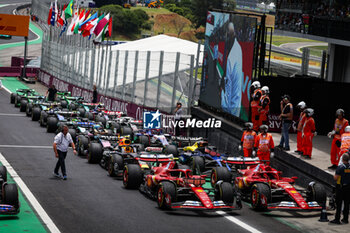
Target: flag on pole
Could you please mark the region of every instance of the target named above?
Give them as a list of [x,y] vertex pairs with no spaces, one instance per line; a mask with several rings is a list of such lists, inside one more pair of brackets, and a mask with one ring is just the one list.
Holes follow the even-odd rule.
[[56,10],[54,5],[53,8],[51,11],[51,15],[50,24],[53,26],[55,26],[56,18]]
[[75,24],[78,19],[79,5],[77,9],[75,9],[73,18],[67,29],[67,35],[73,35]]
[[96,36],[96,38],[94,40],[95,43],[100,43],[104,40],[106,29],[108,28],[108,24],[110,19],[110,14],[108,13],[98,24],[95,29],[94,32]]
[[73,0],[71,0],[67,6],[64,12],[65,18],[66,19],[68,19],[72,17],[73,13]]
[[62,26],[64,25],[66,20],[65,19],[65,12],[64,14],[66,7],[67,9],[67,5],[64,5],[63,9],[62,10],[58,16],[57,21],[58,24]]
[[58,11],[57,0],[55,0],[55,6],[54,4],[55,13],[55,17],[54,21],[57,22],[58,15]]
[[84,9],[80,12],[77,22],[75,23],[74,30],[74,34],[78,34],[79,32],[79,25],[84,22],[85,18],[85,14]]
[[50,8],[48,16],[48,19],[47,22],[49,26],[51,23],[52,16],[53,6],[52,2],[51,1]]
[[93,32],[94,29],[97,24],[98,20],[98,18],[94,18],[84,25],[84,29],[82,35],[84,36],[82,37],[90,36]]
[[97,18],[98,15],[97,12],[96,13],[89,17],[85,19],[85,21],[79,25],[79,30],[83,31],[86,30],[86,26],[87,26],[89,22]]

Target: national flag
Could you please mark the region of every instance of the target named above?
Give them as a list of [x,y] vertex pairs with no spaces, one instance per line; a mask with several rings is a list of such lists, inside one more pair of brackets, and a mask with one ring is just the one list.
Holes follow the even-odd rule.
[[49,26],[51,23],[52,16],[53,6],[52,2],[51,1],[50,8],[48,16],[48,19],[47,22]]
[[79,30],[83,30],[82,31],[86,30],[86,27],[90,21],[96,19],[98,15],[97,11],[96,13],[89,17],[85,19],[85,21],[79,25]]
[[77,34],[79,33],[79,25],[84,22],[85,18],[85,13],[84,9],[80,12],[77,22],[75,24],[74,29],[74,33]]
[[64,12],[65,16],[65,19],[68,19],[72,17],[73,13],[73,0],[71,0],[67,6]]
[[65,31],[66,31],[68,22],[66,20],[63,27],[63,28],[59,36],[60,38]]
[[55,14],[55,19],[54,19],[56,23],[58,15],[58,11],[57,0],[55,0],[55,6],[54,4]]
[[67,9],[67,4],[65,5],[64,6],[62,10],[58,16],[57,21],[58,24],[62,26],[65,24],[65,12],[64,14],[66,7]]
[[54,5],[52,10],[50,24],[53,26],[55,26],[56,18],[56,9]]
[[75,26],[76,21],[77,23],[78,17],[79,7],[76,9],[75,9],[72,21],[71,22],[67,29],[67,35],[73,35],[73,31]]
[[82,37],[90,36],[93,32],[93,31],[97,24],[98,20],[98,18],[94,18],[84,25],[84,29],[82,35],[84,36]]
[[[110,14],[107,14],[98,24],[96,27],[96,29],[94,31],[95,35],[97,35],[95,39],[94,40],[95,43],[100,43],[105,40],[104,39],[106,30],[108,28],[108,24],[110,19]],[[103,27],[100,31],[100,26],[101,28],[103,25]],[[98,32],[97,34],[95,33]]]
[[99,21],[94,31],[94,34],[97,36],[99,36],[106,25],[108,24],[110,16],[109,13],[104,17],[104,18]]

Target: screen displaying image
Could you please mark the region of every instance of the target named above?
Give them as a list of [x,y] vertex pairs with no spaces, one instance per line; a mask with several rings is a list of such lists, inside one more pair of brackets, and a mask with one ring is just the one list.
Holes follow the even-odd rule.
[[249,114],[249,90],[251,82],[253,65],[254,45],[257,20],[254,18],[234,14],[215,12],[208,12],[205,36],[205,49],[203,65],[200,100],[206,104],[231,114],[244,120],[248,120]]

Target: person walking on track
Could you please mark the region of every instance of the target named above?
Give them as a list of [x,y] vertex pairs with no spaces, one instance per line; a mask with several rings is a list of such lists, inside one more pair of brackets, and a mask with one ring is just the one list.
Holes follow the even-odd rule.
[[[73,148],[73,154],[77,154],[76,148],[71,136],[69,132],[68,126],[64,125],[62,129],[62,132],[59,133],[55,136],[53,145],[53,149],[55,153],[55,157],[58,158],[55,169],[54,170],[54,176],[58,178],[63,178],[63,180],[67,180],[67,176],[65,164],[65,160],[67,153],[69,145]],[[62,173],[61,177],[59,173],[59,168],[61,168]]]

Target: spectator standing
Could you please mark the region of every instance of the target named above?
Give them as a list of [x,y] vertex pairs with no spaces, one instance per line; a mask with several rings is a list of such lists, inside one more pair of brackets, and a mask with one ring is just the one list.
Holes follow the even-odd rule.
[[[348,222],[349,209],[350,197],[350,172],[349,155],[350,154],[346,153],[342,156],[342,163],[341,165],[337,167],[334,177],[334,180],[337,182],[336,187],[336,210],[335,219],[331,221],[330,222],[330,223],[337,224],[341,224],[341,222],[345,223],[346,225]],[[344,205],[343,214],[343,218],[340,223],[340,218],[342,207],[343,203]]]
[[338,165],[340,156],[339,154],[340,150],[341,140],[341,135],[345,132],[345,128],[349,125],[348,120],[344,119],[345,113],[343,109],[338,109],[336,112],[336,117],[337,117],[334,124],[334,128],[331,132],[327,133],[329,138],[333,137],[331,148],[331,163],[332,165],[327,168],[332,169],[336,169]]
[[93,98],[92,103],[97,103],[97,98],[98,94],[97,91],[97,87],[95,83],[93,86]]
[[53,149],[55,153],[55,157],[58,158],[55,169],[54,168],[54,173],[53,173],[55,177],[62,178],[59,174],[59,168],[61,168],[63,180],[67,180],[67,176],[65,164],[65,160],[67,153],[69,145],[73,148],[73,154],[77,154],[75,146],[71,136],[69,132],[68,126],[64,125],[62,129],[62,132],[59,133],[55,136],[53,145]]
[[52,101],[52,102],[56,100],[57,94],[57,90],[53,84],[51,84],[51,85],[48,90],[47,89],[46,96],[48,101]]
[[270,156],[273,157],[274,155],[274,143],[273,138],[271,134],[267,133],[268,129],[268,125],[261,125],[259,129],[260,129],[260,133],[255,139],[253,155],[253,157],[256,153],[260,160],[264,161],[268,166],[270,163]]
[[293,106],[290,102],[290,97],[289,95],[285,95],[283,96],[282,97],[282,102],[281,100],[280,105],[281,111],[280,118],[282,121],[282,126],[281,139],[278,147],[284,149],[282,150],[288,151],[290,150],[289,141],[289,129],[290,129],[293,117]]

